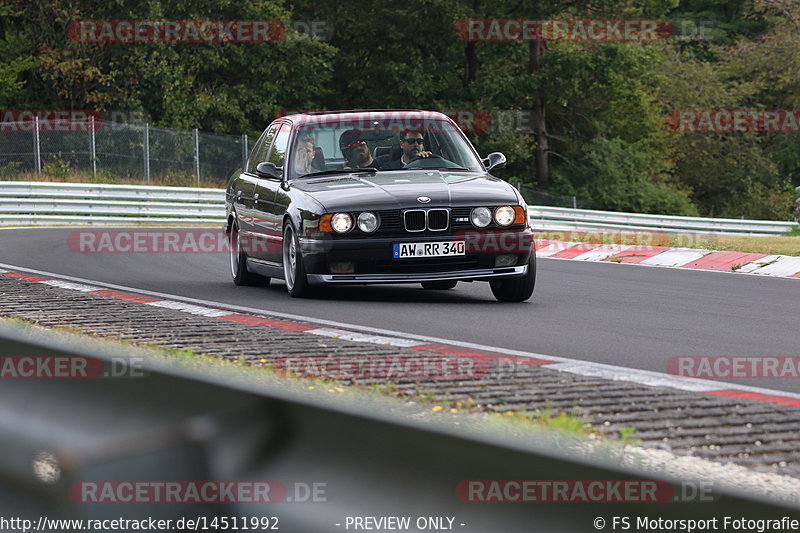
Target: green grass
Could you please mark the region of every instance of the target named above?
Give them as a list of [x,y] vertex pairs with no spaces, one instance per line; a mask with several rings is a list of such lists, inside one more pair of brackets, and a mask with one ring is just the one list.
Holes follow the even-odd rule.
[[3,181],[21,181],[94,184],[116,184],[152,186],[199,187],[205,188],[225,189],[225,182],[221,180],[211,180],[203,179],[198,183],[195,176],[187,174],[171,174],[153,177],[152,181],[148,182],[142,179],[114,176],[107,172],[98,171],[96,176],[89,172],[74,170],[64,171],[60,169],[44,166],[42,174],[28,173],[19,173],[1,177]]

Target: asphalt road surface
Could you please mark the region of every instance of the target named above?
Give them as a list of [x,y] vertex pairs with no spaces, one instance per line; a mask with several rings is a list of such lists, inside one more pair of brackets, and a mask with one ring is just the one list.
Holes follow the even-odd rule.
[[[679,356],[800,356],[800,280],[608,263],[589,263],[551,259],[539,259],[537,287],[531,302],[506,304],[495,301],[487,283],[462,283],[448,291],[424,291],[420,285],[357,286],[324,290],[317,299],[294,299],[288,296],[282,281],[275,281],[267,287],[235,287],[230,279],[226,253],[80,253],[69,249],[68,237],[79,228],[22,228],[0,230],[0,263],[169,294],[398,331],[665,373],[669,358]],[[800,378],[729,380],[735,383],[800,393]]]

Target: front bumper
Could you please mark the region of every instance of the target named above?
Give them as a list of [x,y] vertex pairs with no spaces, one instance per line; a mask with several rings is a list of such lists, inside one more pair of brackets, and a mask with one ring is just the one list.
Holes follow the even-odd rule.
[[415,283],[429,281],[455,280],[466,281],[474,281],[489,280],[497,278],[522,276],[527,273],[528,265],[523,265],[512,267],[503,267],[491,269],[468,270],[434,273],[378,274],[307,274],[309,283],[317,285],[326,284],[378,284]]
[[[533,248],[533,236],[530,229],[492,233],[491,239],[475,239],[458,234],[438,235],[420,235],[373,238],[322,238],[300,237],[299,242],[308,279],[311,284],[360,284],[415,283],[426,281],[460,280],[467,281],[523,276],[527,273],[527,267]],[[426,258],[393,259],[391,252],[393,243],[424,242],[445,242],[455,240],[466,240],[466,254],[461,256]],[[348,264],[351,269],[331,268],[335,265]],[[500,255],[505,256],[502,261],[496,260]],[[493,245],[487,248],[486,243]]]

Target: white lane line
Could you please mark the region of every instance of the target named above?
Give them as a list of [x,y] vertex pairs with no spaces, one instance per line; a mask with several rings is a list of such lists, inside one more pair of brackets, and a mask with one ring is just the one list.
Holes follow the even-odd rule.
[[104,287],[87,285],[79,283],[75,283],[57,279],[50,279],[48,280],[44,280],[39,283],[42,283],[61,288],[75,290],[83,292],[92,292],[99,291],[104,289]]
[[[546,359],[558,363],[566,363],[577,366],[592,367],[620,375],[628,374],[633,376],[634,372],[643,379],[678,379],[668,374],[651,371],[634,369],[613,365],[583,361],[574,359],[466,342],[365,326],[346,324],[329,320],[268,310],[209,301],[112,284],[103,284],[108,288],[162,298],[175,300],[213,308],[224,309],[260,316],[268,316],[310,323],[323,324],[352,331],[366,332],[384,336],[418,340],[425,344],[442,344],[535,359]],[[695,378],[679,378],[686,381],[709,386],[708,390],[730,389],[773,396],[782,396],[800,399],[800,393],[746,386],[718,381]],[[45,276],[51,276],[81,283],[97,283],[99,282],[90,280],[4,264],[0,266],[19,271]],[[557,368],[555,364],[544,364],[542,368]]]
[[368,335],[339,329],[320,328],[304,331],[306,333],[345,340],[383,345],[387,345],[401,347],[412,347],[424,344],[424,342],[396,337],[391,337],[379,335]]
[[646,259],[638,263],[644,265],[670,266],[674,267],[681,266],[704,257],[710,251],[691,249],[682,249],[671,249]]
[[597,377],[611,380],[626,381],[652,386],[667,387],[696,392],[705,392],[722,388],[734,388],[730,385],[721,388],[718,383],[692,378],[684,378],[658,373],[634,369],[623,369],[618,367],[610,368],[605,368],[592,363],[576,362],[542,365],[549,369],[554,369],[588,377]]
[[231,314],[230,311],[198,305],[177,301],[161,300],[163,301],[151,302],[145,303],[148,305],[176,310],[186,312],[191,314],[215,318]]

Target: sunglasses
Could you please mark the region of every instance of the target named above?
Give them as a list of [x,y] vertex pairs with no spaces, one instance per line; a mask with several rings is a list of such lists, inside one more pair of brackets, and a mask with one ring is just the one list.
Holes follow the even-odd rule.
[[359,141],[358,141],[348,144],[347,147],[350,148],[354,148],[360,146],[366,146],[367,144],[367,142],[363,140]]
[[409,144],[418,144],[420,145],[424,143],[424,139],[422,138],[407,138],[403,141]]

